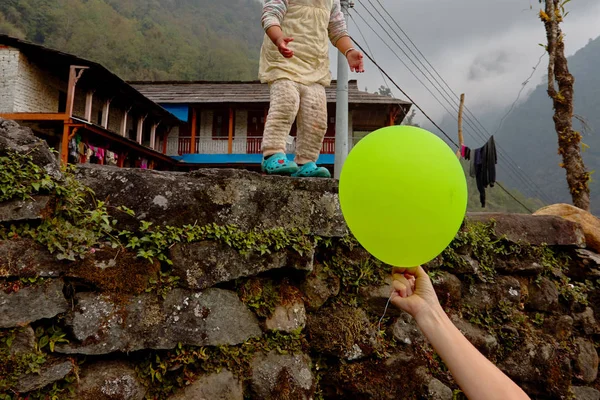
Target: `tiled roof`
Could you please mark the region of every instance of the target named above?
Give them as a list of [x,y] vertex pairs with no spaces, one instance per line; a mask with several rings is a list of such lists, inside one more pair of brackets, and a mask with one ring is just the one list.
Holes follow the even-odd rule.
[[[178,82],[129,82],[132,86],[150,99],[159,104],[178,103],[198,104],[207,103],[269,103],[269,89],[267,84],[263,84],[257,81],[247,82],[212,82],[208,81],[196,82]],[[360,91],[356,80],[351,80],[349,84],[349,104],[375,104],[388,105],[392,104],[409,105],[412,103],[390,97]],[[334,80],[331,86],[326,89],[328,103],[334,103],[336,99],[336,84]]]

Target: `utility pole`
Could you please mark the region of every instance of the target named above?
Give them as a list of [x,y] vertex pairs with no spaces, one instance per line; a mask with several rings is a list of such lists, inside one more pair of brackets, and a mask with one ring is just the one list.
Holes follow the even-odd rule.
[[[341,171],[348,154],[348,84],[349,68],[346,58],[338,51],[337,56],[338,59],[337,74],[336,109],[335,136],[335,147],[334,176],[337,180],[340,178]],[[342,11],[345,17],[346,22],[348,23],[348,9],[354,5],[350,0],[340,0]]]
[[460,97],[460,102],[458,118],[458,132],[459,148],[457,152],[457,156],[460,158],[462,147],[464,145],[463,130],[463,115],[465,99],[465,94],[463,93]]

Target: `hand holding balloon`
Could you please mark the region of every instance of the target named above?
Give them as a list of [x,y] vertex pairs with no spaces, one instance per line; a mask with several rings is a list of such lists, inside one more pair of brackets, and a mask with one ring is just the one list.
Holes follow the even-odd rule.
[[419,322],[421,316],[441,308],[440,304],[428,274],[424,271],[422,267],[412,269],[398,268],[394,268],[392,273],[393,277],[393,287],[394,291],[391,297],[391,303],[397,307],[407,312]]

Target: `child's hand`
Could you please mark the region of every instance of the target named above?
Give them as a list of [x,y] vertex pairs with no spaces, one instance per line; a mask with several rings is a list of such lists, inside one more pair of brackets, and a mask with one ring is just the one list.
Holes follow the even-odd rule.
[[363,55],[360,51],[356,50],[350,50],[346,56],[351,71],[354,72],[360,73],[364,72],[363,57]]
[[294,40],[293,38],[289,37],[283,37],[283,36],[278,39],[276,43],[275,43],[279,51],[285,58],[289,58],[293,57],[294,53],[291,49],[288,48],[288,43]]

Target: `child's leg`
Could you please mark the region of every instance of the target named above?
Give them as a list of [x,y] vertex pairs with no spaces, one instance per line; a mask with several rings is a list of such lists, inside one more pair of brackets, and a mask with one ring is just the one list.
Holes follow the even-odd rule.
[[327,128],[327,106],[325,88],[319,84],[315,84],[310,86],[300,85],[300,106],[297,119],[298,129],[296,155],[296,162],[300,165],[300,169],[293,175],[300,177],[331,177],[330,173],[326,168],[318,167],[316,163],[321,151],[323,141]]
[[263,157],[268,157],[275,154],[286,152],[286,142],[293,123],[297,115],[300,102],[300,94],[298,84],[289,80],[277,80],[270,85],[270,107],[265,126],[262,144]]

